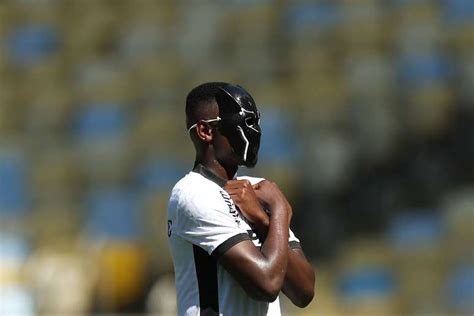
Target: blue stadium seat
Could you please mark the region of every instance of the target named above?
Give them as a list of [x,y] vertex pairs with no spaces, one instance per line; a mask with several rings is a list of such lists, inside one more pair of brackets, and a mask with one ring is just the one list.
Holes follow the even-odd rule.
[[415,209],[403,211],[393,219],[386,231],[388,246],[395,253],[393,265],[396,269],[399,280],[399,287],[406,305],[412,313],[417,314],[426,311],[438,311],[443,308],[441,301],[437,299],[441,290],[442,280],[442,274],[446,267],[448,260],[443,244],[445,233],[445,226],[438,213],[433,210],[422,210]]
[[400,57],[398,66],[400,82],[407,86],[423,86],[429,84],[438,82],[449,79],[451,72],[451,67],[447,58],[435,54],[429,55],[406,55]]
[[87,222],[89,233],[93,238],[111,240],[135,240],[140,236],[141,232],[139,214],[137,208],[137,201],[135,195],[128,190],[120,189],[101,189],[92,192],[88,199],[87,208],[88,218]]
[[136,180],[136,186],[142,193],[170,191],[174,184],[188,172],[190,171],[192,166],[187,165],[183,162],[174,161],[172,160],[156,159],[149,161],[138,167],[135,180]]
[[45,24],[32,24],[30,25],[23,25],[16,28],[10,33],[7,39],[7,45],[9,56],[12,62],[22,65],[32,65],[42,61],[59,49],[60,41],[58,31],[54,26]]
[[392,3],[397,6],[408,6],[408,10],[410,6],[413,7],[417,5],[430,5],[434,2],[431,0],[391,0]]
[[92,103],[84,106],[77,114],[75,128],[75,135],[80,142],[88,142],[92,140],[108,139],[109,137],[122,136],[127,130],[129,118],[126,111],[121,105],[112,103]]
[[470,0],[442,0],[442,7],[444,12],[444,16],[448,22],[453,24],[457,24],[466,22],[473,23],[474,19],[474,1]]
[[412,211],[414,212],[399,215],[391,222],[387,232],[388,241],[397,249],[410,251],[422,248],[429,248],[438,245],[444,233],[443,225],[439,217],[432,212],[428,212]]
[[261,146],[259,154],[259,158],[261,161],[279,163],[290,163],[295,161],[299,156],[298,148],[293,140],[297,137],[294,135],[295,129],[291,120],[291,115],[284,110],[266,107],[262,112],[262,121],[261,119],[262,135]]
[[446,286],[448,305],[452,310],[456,312],[470,315],[474,314],[474,265],[472,264],[461,265],[457,266],[449,273]]
[[295,4],[287,11],[286,22],[290,31],[293,32],[298,32],[308,30],[323,30],[332,27],[338,22],[340,17],[339,14],[338,7],[330,2],[325,3],[314,4],[310,3],[303,3]]
[[344,300],[355,301],[367,298],[388,297],[394,294],[396,289],[396,281],[393,273],[382,266],[362,266],[347,272],[342,275],[337,282],[337,292]]
[[78,162],[85,175],[95,182],[108,183],[115,183],[121,179],[128,176],[130,172],[130,163],[133,153],[130,149],[129,143],[130,137],[130,120],[129,111],[119,104],[111,103],[95,103],[86,105],[77,112],[74,121],[72,130],[79,155]]
[[27,168],[23,156],[16,154],[0,153],[0,215],[15,216],[23,214],[28,208],[29,202],[30,200],[27,177]]

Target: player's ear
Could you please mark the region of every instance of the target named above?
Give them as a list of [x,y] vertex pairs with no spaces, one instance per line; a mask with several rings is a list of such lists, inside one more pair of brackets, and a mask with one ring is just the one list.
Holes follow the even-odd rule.
[[198,121],[196,125],[196,132],[198,137],[203,141],[208,143],[212,141],[213,137],[213,130],[211,126],[206,122],[202,120],[200,121]]

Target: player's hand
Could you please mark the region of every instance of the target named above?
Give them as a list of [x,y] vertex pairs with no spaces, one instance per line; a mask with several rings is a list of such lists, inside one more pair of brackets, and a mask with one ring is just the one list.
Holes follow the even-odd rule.
[[292,215],[292,209],[288,201],[285,196],[279,188],[275,183],[267,180],[263,180],[253,186],[254,191],[258,199],[262,205],[267,208],[272,212],[279,206],[280,206],[288,212],[288,218],[290,222]]
[[249,223],[257,225],[268,222],[268,216],[264,211],[261,205],[251,184],[248,180],[229,180],[224,187],[224,189],[230,196],[234,202],[238,207],[243,216],[247,219]]

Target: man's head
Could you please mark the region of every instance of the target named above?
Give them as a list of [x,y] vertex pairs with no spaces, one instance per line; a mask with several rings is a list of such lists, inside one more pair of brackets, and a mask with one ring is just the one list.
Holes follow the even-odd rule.
[[198,152],[203,150],[203,148],[212,145],[217,160],[222,164],[242,165],[253,167],[257,163],[261,132],[259,123],[260,115],[253,99],[249,93],[241,87],[222,82],[210,82],[198,86],[189,93],[186,100],[186,124]]

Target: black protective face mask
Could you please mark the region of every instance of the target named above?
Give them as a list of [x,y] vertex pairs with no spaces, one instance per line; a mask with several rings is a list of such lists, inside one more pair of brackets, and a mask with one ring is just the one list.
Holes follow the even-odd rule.
[[242,164],[248,167],[252,167],[256,165],[258,158],[258,153],[260,145],[261,132],[260,121],[260,114],[252,97],[246,90],[239,86],[229,85],[220,89],[216,96],[216,100],[219,107],[219,129],[222,134],[227,137],[235,153],[241,158]]

